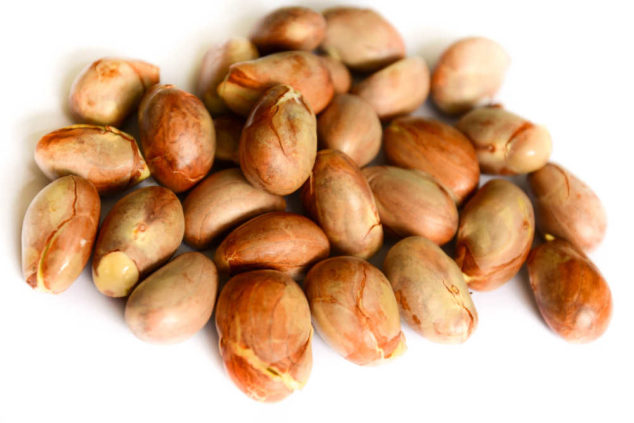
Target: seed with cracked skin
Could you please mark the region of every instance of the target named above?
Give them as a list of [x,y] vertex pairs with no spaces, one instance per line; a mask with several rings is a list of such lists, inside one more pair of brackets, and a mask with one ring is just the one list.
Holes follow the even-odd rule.
[[74,81],[70,91],[69,100],[70,109],[75,118],[83,122],[105,125],[120,126],[123,121],[137,106],[146,90],[153,85],[159,82],[159,68],[151,64],[141,61],[116,58],[102,58],[92,63],[81,72]]
[[405,56],[405,47],[403,39],[396,29],[382,16],[373,10],[353,7],[336,7],[325,10],[323,14],[327,23],[326,35],[320,47],[328,54],[340,60],[347,66],[356,71],[368,72],[377,70]]
[[517,273],[524,262],[530,250],[534,235],[534,213],[530,200],[522,190],[511,182],[501,179],[493,179],[486,183],[467,203],[461,212],[455,251],[455,260],[461,269],[470,288],[477,290],[490,290],[498,287],[509,280]]
[[139,128],[141,142],[148,165],[154,178],[159,182],[175,192],[186,191],[207,175],[213,163],[215,148],[215,133],[212,119],[202,102],[195,96],[171,85],[157,85],[147,92],[139,108]]
[[567,241],[558,238],[534,248],[527,261],[531,287],[541,314],[550,328],[569,342],[581,343],[594,340],[604,333],[610,321],[612,309],[612,299],[609,287],[597,268],[584,254]]
[[125,310],[125,320],[128,326],[138,338],[148,342],[159,343],[177,343],[189,338],[205,326],[212,314],[218,286],[218,274],[212,261],[199,252],[189,252],[180,255],[153,273],[138,285],[127,300]]
[[101,204],[97,190],[90,182],[78,176],[67,175],[55,180],[42,189],[31,202],[25,214],[22,229],[22,269],[25,280],[34,289],[55,294],[63,292],[76,280],[88,261],[97,231]]
[[472,144],[462,133],[451,126],[435,120],[430,120],[419,117],[409,116],[396,119],[389,124],[384,131],[384,150],[388,162],[400,167],[417,169],[429,174],[452,193],[459,204],[477,188],[479,180],[480,172],[476,153]]
[[607,220],[605,210],[599,198],[588,186],[567,170],[560,166],[549,162],[544,167],[528,176],[528,181],[535,198],[535,208],[538,228],[546,236],[556,236],[567,240],[583,251],[590,251],[599,244],[605,235]]
[[150,186],[133,191],[119,200],[104,219],[96,243],[92,263],[92,271],[93,281],[97,288],[105,295],[113,297],[126,297],[139,280],[167,261],[180,245],[184,232],[184,217],[180,202],[173,192],[160,186]]
[[401,240],[390,249],[385,259],[383,267],[385,273],[392,285],[402,315],[409,325],[421,335],[432,341],[442,343],[462,343],[468,339],[477,326],[478,316],[462,274],[456,263],[431,241],[423,237],[416,236]]
[[304,282],[304,287],[310,306],[316,330],[334,350],[348,360],[360,365],[376,364],[401,355],[406,349],[405,338],[401,331],[399,311],[390,283],[380,270],[361,258],[344,256],[326,259],[313,266]]
[[223,43],[212,46],[206,53],[204,57],[200,68],[196,91],[197,95],[201,98],[212,116],[221,115],[229,110],[223,100],[218,93],[218,86],[223,80],[227,74],[231,65],[235,63],[256,59],[260,56],[257,49],[250,40],[242,37],[234,37]]
[[302,189],[302,200],[304,207],[323,229],[335,250],[340,254],[351,255],[363,258],[371,257],[381,247],[383,240],[383,230],[373,194],[367,181],[358,166],[345,154],[336,150],[325,149],[318,152],[312,174]]
[[215,160],[234,163],[239,165],[239,143],[241,135],[245,122],[242,118],[230,114],[226,114],[213,119],[215,131],[216,143]]
[[330,249],[327,237],[319,227],[311,220],[298,214],[283,212],[270,212],[251,219],[234,230],[225,238],[216,251],[214,260],[220,272],[233,274],[255,269],[274,269],[288,274],[294,277],[298,277],[314,263],[328,256]]
[[286,207],[286,202],[283,197],[274,195],[252,186],[244,177],[238,168],[224,170],[214,173],[205,179],[190,192],[183,203],[185,222],[185,241],[194,248],[201,249],[206,248],[219,235],[251,218],[263,213],[271,211],[283,211]]
[[532,172],[542,167],[547,163],[551,153],[552,145],[550,134],[543,126],[536,125],[498,106],[475,109],[463,116],[456,124],[457,128],[461,131],[471,140],[475,147],[480,167],[483,173],[500,174],[520,174]]
[[48,178],[53,179],[70,174],[78,175],[92,182],[101,194],[108,194],[126,189],[149,177],[150,173],[146,163],[141,154],[133,137],[111,126],[104,126],[80,124],[61,128],[46,135],[39,140],[35,152],[35,161]]
[[430,176],[418,170],[406,169],[390,166],[370,166],[362,170],[373,192],[382,224],[399,236],[421,235],[440,245],[444,244],[451,240],[456,232],[458,224],[458,212],[452,196]]
[[369,76],[354,86],[351,91],[365,100],[373,107],[381,120],[387,120],[399,115],[410,113],[423,104],[429,92],[429,71],[424,60],[419,57],[408,57],[391,64]]
[[275,270],[259,270],[240,274],[230,279],[220,293],[216,310],[216,326],[219,337],[219,348],[226,369],[234,383],[247,395],[253,399],[265,402],[272,402],[281,400],[304,386],[308,379],[312,366],[312,353],[311,346],[312,330],[309,306],[302,290],[289,276]]
[[229,108],[236,113],[244,116],[248,115],[251,110],[266,90],[277,84],[285,84],[290,86],[301,93],[305,101],[316,114],[326,107],[334,95],[334,88],[328,69],[319,57],[311,53],[302,51],[290,51],[272,54],[258,59],[233,64],[224,80],[218,87],[218,92]]
[[240,166],[245,177],[252,185],[277,195],[288,195],[300,188],[310,175],[315,159],[317,147],[316,118],[298,91],[287,85],[276,85],[266,91],[253,109],[242,132],[239,148]]
[[251,35],[251,39],[260,51],[264,53],[269,53],[273,51],[300,50],[311,51],[318,47],[325,35],[326,23],[323,15],[307,7],[294,6],[278,8],[264,17],[256,26]]
[[333,83],[334,90],[335,94],[340,94],[347,93],[350,89],[352,81],[352,77],[348,69],[341,61],[330,56],[319,56],[319,57],[328,70]]
[[472,37],[459,40],[450,46],[440,58],[434,70],[431,81],[431,92],[433,101],[441,111],[450,114],[459,114],[467,111],[490,100],[497,92],[502,84],[510,62],[509,56],[500,45],[493,41],[482,37]]
[[360,166],[364,166],[375,158],[381,148],[382,129],[380,121],[376,113],[366,101],[357,96],[348,94],[341,94],[335,96],[330,104],[319,116],[317,124],[319,143],[322,148],[330,148],[344,152]]

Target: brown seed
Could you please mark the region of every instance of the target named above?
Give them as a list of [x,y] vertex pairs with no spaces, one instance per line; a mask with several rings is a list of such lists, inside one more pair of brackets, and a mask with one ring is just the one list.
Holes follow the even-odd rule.
[[305,208],[311,215],[320,224],[335,250],[342,254],[366,258],[371,256],[381,247],[383,240],[383,230],[373,195],[368,183],[359,168],[348,156],[336,150],[320,150],[317,155],[312,175],[303,187],[302,194],[302,200]]
[[335,350],[346,359],[360,365],[376,364],[386,359],[391,359],[403,353],[406,348],[404,336],[401,331],[399,311],[390,283],[380,270],[364,260],[356,257],[334,257],[320,262],[311,269],[304,282],[305,291],[309,302],[316,329],[322,338]]
[[473,110],[462,117],[456,125],[474,144],[482,172],[496,174],[521,174],[535,171],[547,163],[551,153],[552,147],[551,137],[547,130],[528,121],[499,107],[485,107]]
[[371,105],[383,121],[396,116],[412,112],[422,105],[429,92],[429,71],[423,59],[418,57],[409,57],[398,61],[374,73],[353,87],[352,93],[357,94]]
[[32,288],[45,292],[57,294],[67,289],[78,277],[88,261],[95,238],[99,221],[101,202],[96,189],[90,182],[78,176],[68,175],[55,180],[42,189],[31,202],[25,214],[22,229],[22,269],[25,280]]
[[529,199],[523,191],[511,182],[501,179],[493,179],[486,183],[467,203],[461,212],[455,252],[455,260],[461,269],[470,288],[477,290],[490,290],[498,287],[513,277],[519,270],[528,255],[534,237],[534,213]]
[[328,69],[319,57],[311,53],[302,51],[291,51],[272,54],[258,59],[237,63],[231,66],[225,80],[218,86],[218,92],[229,108],[238,114],[246,116],[267,89],[276,84],[287,84],[300,92],[314,113],[318,113],[328,105],[334,93],[334,88]]
[[510,60],[507,54],[500,45],[491,40],[481,37],[473,37],[460,40],[451,45],[443,54],[436,65],[431,80],[431,90],[432,98],[440,110],[449,114],[459,114],[467,111],[490,100],[496,94],[503,82]]
[[190,337],[204,327],[210,318],[214,307],[218,283],[217,271],[212,261],[199,252],[189,252],[179,256],[153,273],[137,286],[128,299],[125,308],[125,319],[128,326],[137,337],[147,342],[162,343],[173,343],[180,342]]
[[544,167],[528,176],[528,180],[535,199],[535,208],[538,228],[546,236],[554,236],[566,239],[583,252],[591,250],[599,244],[604,237],[607,224],[605,210],[599,198],[587,185],[561,166],[549,162]]
[[532,251],[528,260],[528,267],[530,282],[538,307],[546,323],[558,334],[569,342],[589,342],[601,336],[609,325],[612,309],[612,301],[610,289],[597,268],[584,254],[565,240],[556,239],[539,246]]
[[79,124],[59,129],[46,135],[39,140],[35,152],[35,161],[48,178],[53,179],[70,174],[78,175],[88,180],[96,187],[100,194],[108,194],[126,189],[149,177],[150,172],[145,161],[140,153],[136,142],[133,137],[110,126],[103,126]]
[[304,7],[294,6],[296,7],[285,7],[277,9],[265,16],[256,26],[250,38],[260,51],[265,52],[292,50],[303,50],[310,51],[318,47],[325,35],[326,21],[321,14],[311,9]]
[[248,396],[259,401],[272,402],[281,400],[304,386],[308,379],[312,366],[312,351],[311,346],[312,330],[309,306],[301,289],[288,275],[272,270],[259,270],[240,274],[232,278],[221,291],[216,310],[216,327],[218,332],[220,352],[226,369],[233,382]]
[[320,228],[308,218],[294,213],[280,212],[271,212],[253,218],[232,231],[224,240],[216,250],[214,260],[220,272],[233,274],[255,269],[272,269],[284,272],[294,277],[298,277],[314,263],[328,256],[330,247],[326,236]]
[[458,226],[458,211],[451,195],[432,178],[428,175],[416,170],[411,170],[388,166],[371,166],[363,169],[363,173],[372,189],[382,224],[390,229],[399,236],[421,235],[440,245],[444,244],[451,240],[455,234]]
[[330,104],[319,116],[317,124],[319,143],[322,148],[329,148],[344,152],[360,166],[367,164],[375,158],[379,151],[381,146],[382,129],[380,121],[376,113],[369,104],[358,96],[346,94],[340,94],[335,96]]
[[223,80],[227,74],[231,65],[235,63],[251,60],[258,58],[259,54],[252,42],[245,38],[239,37],[234,37],[223,43],[212,46],[207,52],[204,57],[201,65],[198,79],[196,92],[203,101],[212,116],[221,115],[229,110],[217,91],[219,85]]
[[329,56],[319,56],[319,57],[328,70],[332,80],[335,94],[347,93],[350,89],[352,81],[352,78],[350,73],[346,66],[339,60]]
[[326,36],[320,47],[330,55],[340,60],[350,68],[360,71],[374,71],[404,57],[405,53],[405,47],[402,37],[395,28],[374,10],[351,7],[335,7],[322,12],[327,22]]
[[246,179],[255,186],[277,195],[287,195],[297,190],[309,176],[314,163],[317,147],[316,121],[315,116],[299,92],[286,85],[276,85],[265,92],[254,108],[242,132],[239,149],[240,157],[240,165]]
[[159,186],[150,186],[133,191],[119,200],[104,219],[96,243],[92,263],[93,281],[101,293],[113,297],[126,297],[139,280],[167,261],[180,245],[184,232],[184,221],[183,212],[180,202],[174,193],[167,189]]
[[215,150],[215,134],[212,119],[202,103],[197,97],[171,85],[157,85],[147,92],[139,108],[139,126],[141,143],[152,175],[158,182],[176,192],[186,191],[206,176],[212,166]]
[[183,203],[185,220],[185,241],[194,248],[200,249],[207,248],[212,241],[221,234],[230,229],[257,215],[271,211],[283,211],[287,205],[285,199],[254,187],[246,180],[239,169],[228,169],[211,174],[190,192]]
[[150,87],[159,82],[159,68],[143,61],[114,58],[102,58],[92,63],[81,72],[74,81],[70,91],[69,100],[69,107],[75,118],[83,122],[105,125],[120,126],[123,121],[138,105],[145,91]]
[[243,119],[233,115],[229,114],[217,117],[213,120],[215,131],[216,143],[215,160],[224,161],[239,164],[239,143],[243,127],[245,123]]
[[476,153],[471,143],[462,133],[451,126],[434,120],[429,120],[418,117],[403,117],[392,121],[384,131],[384,148],[387,159],[390,163],[406,168],[418,169],[429,174],[452,193],[459,204],[478,186],[480,173]]
[[391,248],[386,256],[383,268],[392,285],[402,315],[409,325],[421,335],[432,341],[442,343],[462,343],[468,339],[477,326],[478,316],[462,274],[456,263],[431,241],[423,237],[410,237],[400,241]]

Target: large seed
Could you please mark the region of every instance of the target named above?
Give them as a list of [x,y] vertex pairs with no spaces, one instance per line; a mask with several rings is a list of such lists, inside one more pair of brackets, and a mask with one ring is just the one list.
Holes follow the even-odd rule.
[[380,150],[382,133],[381,123],[376,113],[369,104],[358,96],[346,94],[341,94],[334,97],[332,102],[320,115],[317,122],[317,127],[319,138],[319,143],[322,148],[329,148],[344,152],[361,167],[374,159]]
[[443,53],[434,70],[431,81],[431,88],[432,98],[439,109],[448,114],[459,114],[467,111],[490,100],[496,94],[503,82],[510,60],[507,54],[500,45],[491,40],[480,37],[473,37],[460,40],[453,44]]
[[532,251],[528,260],[528,268],[531,286],[539,309],[546,323],[563,338],[571,342],[586,342],[594,340],[603,334],[609,323],[612,310],[612,301],[610,289],[597,268],[584,254],[565,240],[556,239],[539,246]]
[[101,203],[97,190],[90,182],[78,176],[68,175],[55,180],[42,189],[31,202],[25,214],[22,229],[22,269],[25,280],[34,289],[56,294],[63,292],[77,279],[88,261],[95,238],[99,221]]
[[478,290],[490,290],[496,288],[509,280],[517,273],[524,262],[530,250],[534,234],[534,213],[529,199],[520,188],[508,181],[501,179],[493,179],[486,183],[465,206],[461,213],[455,252],[455,260],[461,269],[470,288]]
[[254,60],[237,63],[231,66],[225,80],[218,86],[218,93],[230,109],[239,114],[246,116],[265,91],[275,84],[286,84],[300,92],[314,113],[318,113],[326,107],[332,98],[334,91],[333,84],[328,70],[319,57],[309,52],[297,51],[292,51],[273,54]]
[[326,22],[321,14],[311,9],[304,7],[295,6],[279,8],[265,16],[256,26],[251,35],[251,39],[261,52],[292,50],[303,50],[310,51],[316,49],[325,36]]
[[364,168],[363,172],[373,192],[382,224],[392,230],[396,235],[401,236],[419,235],[424,236],[437,244],[444,244],[451,240],[456,232],[458,225],[458,213],[455,203],[450,194],[429,176],[417,170],[411,170],[388,166],[373,166]]
[[399,311],[390,283],[381,271],[364,260],[356,257],[335,257],[320,262],[311,269],[304,282],[305,291],[309,302],[316,329],[322,338],[343,357],[359,365],[375,364],[398,356],[406,349],[404,336],[401,331]]
[[330,248],[327,237],[319,227],[309,219],[298,214],[283,212],[271,212],[253,218],[232,231],[224,240],[216,250],[214,260],[220,272],[233,274],[255,269],[273,269],[284,272],[294,277],[298,277],[312,264],[328,256]]
[[150,87],[159,82],[159,68],[143,61],[114,58],[102,58],[92,63],[79,74],[73,83],[70,91],[69,102],[70,109],[76,119],[85,122],[105,125],[120,126],[125,118],[137,107],[145,91]]
[[139,189],[128,194],[117,202],[103,221],[96,243],[92,263],[93,281],[101,293],[113,297],[126,297],[139,280],[168,260],[180,245],[184,232],[184,221],[183,212],[180,202],[174,193],[164,187],[152,186]]
[[96,187],[100,194],[107,194],[123,190],[140,182],[150,176],[150,172],[145,161],[140,153],[136,142],[133,137],[110,126],[86,125],[82,124],[61,128],[46,135],[39,140],[35,152],[35,160],[40,168],[51,180],[69,174],[78,175],[90,181]]
[[234,383],[247,395],[256,400],[268,402],[279,401],[304,386],[308,379],[312,366],[312,353],[311,346],[312,330],[309,306],[301,289],[288,275],[272,270],[260,270],[240,274],[232,278],[221,291],[216,310],[216,327],[218,332],[220,352],[226,369]]
[[199,252],[189,252],[179,256],[153,273],[137,286],[128,299],[125,308],[125,321],[136,336],[145,341],[159,343],[175,343],[187,339],[203,328],[210,318],[213,310],[218,284],[217,272],[213,262]]
[[139,121],[140,137],[146,159],[153,177],[159,182],[176,192],[181,192],[190,188],[207,175],[212,165],[215,151],[215,134],[212,119],[202,103],[197,97],[171,85],[156,86],[148,91],[139,108]]
[[205,248],[218,236],[230,229],[257,215],[271,211],[281,211],[285,209],[286,203],[285,199],[254,187],[246,180],[239,169],[228,169],[211,174],[190,192],[183,203],[185,220],[185,241],[194,248],[200,249]]
[[554,236],[566,239],[578,248],[587,251],[592,249],[601,242],[605,234],[607,224],[605,210],[599,198],[587,185],[561,166],[549,162],[544,167],[528,176],[528,180],[535,199],[535,208],[538,228],[546,236]]
[[362,71],[374,71],[404,57],[405,53],[405,47],[402,37],[393,26],[374,10],[351,7],[337,7],[323,11],[327,23],[326,36],[320,47],[330,55],[340,60],[346,65],[355,70]]
[[482,172],[496,174],[520,174],[535,171],[547,163],[551,153],[552,147],[551,137],[547,130],[499,107],[486,107],[473,110],[461,118],[456,125],[474,144]]
[[383,268],[394,290],[402,315],[409,325],[421,335],[435,342],[444,343],[460,343],[466,341],[475,329],[478,322],[478,316],[462,274],[456,263],[431,241],[423,237],[409,237],[399,242],[390,249],[385,259]]
[[429,174],[441,184],[452,192],[459,204],[478,186],[480,173],[476,153],[472,144],[462,133],[451,126],[434,120],[429,120],[419,117],[404,117],[392,121],[384,131],[384,148],[387,159],[390,163],[406,168],[418,169]]
[[418,57],[410,57],[398,61],[374,73],[353,87],[352,92],[367,101],[383,121],[394,117],[412,112],[423,104],[429,92],[429,71],[423,59]]
[[297,190],[308,178],[314,163],[317,147],[316,120],[315,116],[299,92],[286,85],[277,85],[265,92],[254,108],[242,132],[239,149],[240,157],[240,165],[246,179],[255,186],[277,195],[287,195]]
[[383,240],[383,230],[373,195],[368,183],[357,165],[343,153],[336,150],[320,150],[317,156],[311,177],[304,186],[302,192],[302,198],[304,206],[323,229],[335,250],[340,253],[365,258],[370,257],[381,247]]

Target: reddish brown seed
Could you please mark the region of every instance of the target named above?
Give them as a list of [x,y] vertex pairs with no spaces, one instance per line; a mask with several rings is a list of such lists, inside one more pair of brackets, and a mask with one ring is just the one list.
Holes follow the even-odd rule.
[[152,175],[157,181],[176,192],[181,192],[189,189],[206,176],[212,166],[215,150],[215,134],[212,119],[201,101],[197,97],[171,85],[157,85],[147,92],[139,108],[139,123],[140,137],[146,159]]
[[230,279],[220,293],[216,310],[216,326],[219,337],[219,347],[225,368],[234,383],[248,396],[258,401],[271,402],[278,401],[283,399],[306,384],[312,367],[312,352],[311,347],[312,331],[310,309],[302,290],[289,276],[274,270],[258,270],[237,275]]
[[610,321],[612,309],[612,299],[609,287],[597,268],[584,254],[567,241],[556,239],[536,247],[531,253],[528,260],[528,267],[530,282],[538,307],[546,323],[558,334],[569,342],[589,342],[601,336],[605,331]]
[[375,158],[381,148],[382,129],[380,121],[376,113],[369,104],[358,96],[346,94],[340,94],[335,96],[330,104],[320,115],[317,122],[318,135],[320,147],[334,149],[344,152],[360,166],[364,166]]
[[22,269],[25,280],[34,289],[56,294],[63,292],[77,279],[89,259],[98,227],[101,203],[97,190],[90,182],[78,176],[68,175],[55,180],[42,189],[31,202],[25,214],[22,229]]
[[251,35],[251,39],[261,52],[266,52],[292,50],[304,50],[309,51],[313,50],[320,44],[324,37],[326,28],[326,21],[320,13],[305,7],[295,6],[293,7],[285,7],[277,9],[265,16],[256,26]]
[[390,283],[380,270],[364,260],[356,257],[334,257],[320,262],[311,269],[303,283],[310,306],[316,329],[322,338],[343,357],[359,365],[377,364],[384,360],[393,358],[403,353],[406,348],[404,335],[402,335],[398,307]]
[[388,161],[394,165],[406,168],[418,169],[429,174],[452,193],[459,204],[478,186],[480,173],[476,153],[472,144],[462,133],[451,126],[434,120],[430,120],[419,117],[403,117],[392,121],[384,131],[384,150]]
[[139,150],[135,139],[131,136],[110,126],[103,126],[79,124],[59,129],[46,135],[39,140],[35,152],[35,161],[50,180],[69,174],[79,175],[93,183],[101,195],[123,190],[138,183],[147,178],[151,174]]
[[373,195],[368,183],[359,168],[348,156],[336,150],[322,150],[318,152],[312,174],[304,186],[302,192],[302,200],[305,208],[323,229],[335,250],[342,254],[366,258],[371,256],[381,247],[383,240],[383,230]]
[[451,195],[430,176],[417,170],[404,169],[391,166],[371,166],[363,169],[363,173],[372,189],[382,224],[399,236],[421,235],[440,245],[444,244],[451,240],[455,234],[458,226],[458,211]]
[[177,343],[189,338],[205,326],[211,316],[214,307],[218,283],[217,271],[212,261],[202,254],[194,251],[180,255],[153,273],[136,287],[126,302],[125,313],[125,321],[135,336],[147,342],[162,343]]
[[374,10],[352,7],[337,7],[323,11],[327,24],[326,35],[321,47],[328,54],[340,60],[347,66],[355,70],[367,72],[377,70],[405,56],[405,47],[402,37],[392,25]]
[[225,238],[216,251],[214,260],[220,272],[233,274],[255,269],[274,269],[288,274],[294,277],[298,277],[314,263],[328,256],[330,248],[326,235],[314,222],[303,216],[294,213],[280,212],[270,212],[251,219],[234,230]]
[[133,191],[119,200],[110,211],[102,223],[95,246],[92,263],[93,281],[101,293],[113,297],[126,297],[139,280],[167,261],[180,245],[184,235],[184,222],[183,211],[179,200],[173,192],[161,186],[150,186]]
[[231,66],[225,80],[218,86],[218,92],[229,108],[238,114],[246,116],[267,89],[276,84],[286,84],[300,92],[314,113],[318,113],[326,107],[334,95],[334,88],[328,69],[319,57],[311,53],[302,51],[291,51],[272,54],[258,59],[237,63]]
[[308,178],[314,163],[317,147],[316,120],[315,116],[299,92],[287,85],[276,85],[266,91],[253,109],[242,132],[239,149],[241,170],[246,178],[252,185],[277,195],[287,195],[297,190]]
[[583,251],[590,251],[599,244],[605,235],[607,220],[605,210],[599,198],[587,185],[561,166],[549,162],[544,167],[528,176],[528,180],[535,199],[535,208],[538,228],[544,235],[564,238]]
[[319,56],[322,61],[328,70],[330,74],[333,84],[335,94],[347,93],[350,89],[352,81],[352,77],[349,70],[347,68],[341,61],[330,56]]
[[490,290],[498,287],[513,277],[524,263],[532,245],[534,233],[534,214],[530,200],[522,190],[511,182],[501,179],[493,179],[486,183],[467,203],[461,212],[455,251],[455,260],[461,269],[470,288],[477,290]]
[[74,81],[70,91],[69,104],[71,112],[78,121],[103,125],[120,126],[123,121],[138,105],[145,91],[150,87],[159,82],[159,68],[151,64],[141,61],[116,58],[102,58],[92,63],[81,72]]
[[215,160],[229,162],[239,164],[239,143],[243,127],[245,123],[244,119],[230,114],[226,114],[213,119],[215,131],[216,143]]
[[185,222],[185,241],[194,248],[201,249],[208,247],[213,240],[223,233],[253,217],[269,211],[283,211],[287,204],[283,197],[274,195],[252,186],[244,177],[239,169],[227,169],[212,174],[204,180],[190,192],[183,203]]

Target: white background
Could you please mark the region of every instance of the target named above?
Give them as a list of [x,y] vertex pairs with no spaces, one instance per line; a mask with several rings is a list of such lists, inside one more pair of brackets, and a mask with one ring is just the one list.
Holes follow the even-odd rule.
[[[588,345],[569,345],[553,334],[543,323],[530,292],[525,271],[497,291],[473,294],[481,324],[466,345],[437,346],[404,327],[409,349],[402,358],[381,366],[363,369],[338,357],[315,335],[313,372],[305,389],[277,404],[259,404],[247,398],[232,384],[222,367],[212,323],[187,342],[173,346],[155,346],[138,341],[123,323],[123,301],[106,298],[95,290],[86,271],[65,294],[53,296],[32,291],[23,281],[20,270],[20,226],[28,202],[47,183],[32,159],[34,145],[43,134],[71,123],[64,110],[70,82],[84,65],[104,55],[136,57],[161,66],[161,80],[191,90],[197,66],[207,46],[235,35],[247,35],[257,18],[283,2],[219,0],[140,3],[116,0],[90,3],[86,1],[16,2],[3,8],[0,26],[2,61],[0,185],[0,257],[3,276],[0,288],[0,422],[256,421],[260,422],[455,421],[633,421],[632,401],[634,370],[632,340],[634,285],[632,266],[632,158],[634,139],[632,121],[634,88],[632,11],[622,2],[601,1],[589,6],[579,2],[443,1],[423,2],[375,1],[371,3],[402,31],[410,55],[422,55],[432,66],[441,51],[456,38],[469,35],[486,35],[500,42],[512,56],[512,66],[498,99],[512,110],[549,128],[554,140],[554,158],[590,184],[602,198],[608,214],[608,232],[603,244],[591,256],[611,286],[615,305],[611,326],[602,338]],[[319,10],[336,2],[308,2]],[[428,105],[418,113],[433,115]]]

